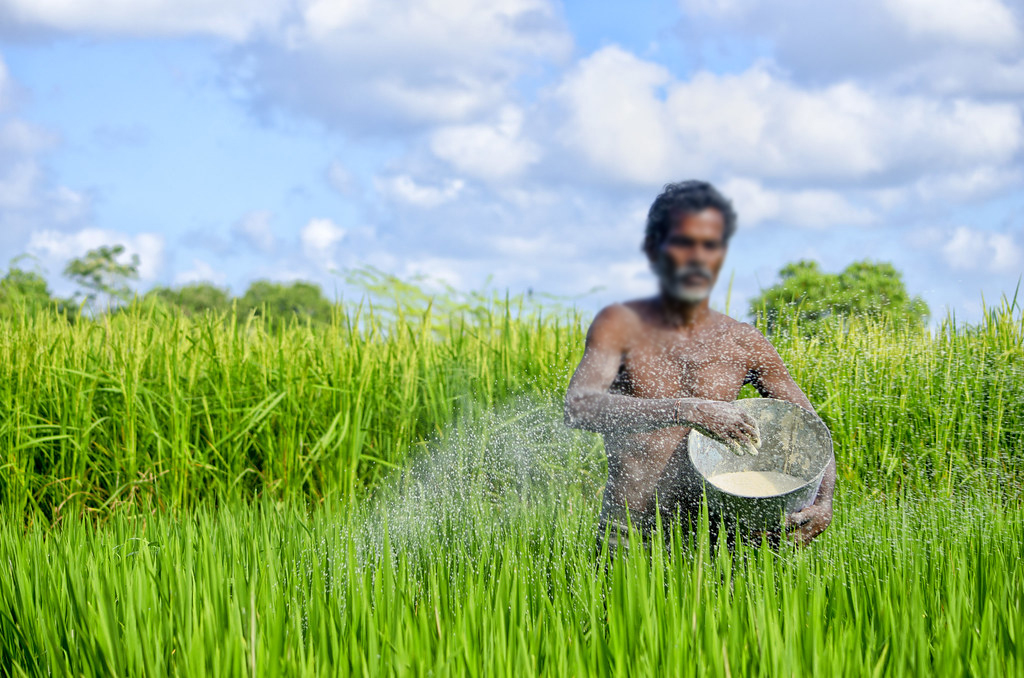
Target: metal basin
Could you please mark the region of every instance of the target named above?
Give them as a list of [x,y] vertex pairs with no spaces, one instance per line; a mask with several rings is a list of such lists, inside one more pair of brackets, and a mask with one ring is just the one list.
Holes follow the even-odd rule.
[[[757,455],[738,455],[722,444],[694,430],[689,433],[688,446],[690,462],[703,480],[710,511],[728,522],[738,521],[748,528],[779,528],[782,515],[806,508],[814,501],[826,468],[832,458],[833,452],[831,436],[824,422],[811,412],[791,403],[770,398],[749,398],[734,403],[757,421],[760,430],[761,446]],[[784,473],[804,481],[802,485],[790,491],[770,496],[743,496],[730,493],[716,486],[710,479],[721,474],[743,471],[771,471]]]

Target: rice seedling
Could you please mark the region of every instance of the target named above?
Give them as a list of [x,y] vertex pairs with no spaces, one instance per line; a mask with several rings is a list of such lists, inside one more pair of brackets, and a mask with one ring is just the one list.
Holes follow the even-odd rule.
[[795,675],[821,671],[829,675],[1019,675],[1024,666],[1020,644],[1024,627],[1024,566],[1019,556],[1024,512],[1019,501],[1002,506],[977,493],[952,498],[903,497],[898,501],[860,503],[848,494],[841,499],[835,526],[813,549],[773,551],[765,545],[729,550],[677,531],[672,548],[634,551],[594,563],[594,504],[578,495],[570,501],[523,505],[496,518],[487,503],[462,505],[465,514],[416,528],[414,540],[399,523],[360,523],[375,518],[321,508],[312,513],[269,505],[199,510],[185,517],[115,515],[99,530],[75,517],[53,530],[0,527],[0,663],[13,675],[569,675]]
[[840,474],[833,526],[808,549],[710,543],[706,513],[694,531],[668,525],[669,545],[595,557],[595,523],[606,469],[600,439],[562,426],[559,401],[583,343],[583,318],[569,310],[541,314],[507,298],[472,307],[340,307],[328,326],[266,326],[260,318],[166,316],[147,306],[73,327],[43,313],[0,321],[0,675],[683,675],[1016,675],[1024,672],[1024,566],[1020,557],[1024,526],[1020,467],[1024,437],[1024,313],[1011,301],[991,310],[977,327],[946,322],[935,331],[890,328],[879,322],[826,323],[815,336],[780,331],[771,339],[833,433]]
[[[44,312],[0,322],[0,444],[4,451],[0,503],[29,520],[55,521],[68,514],[107,513],[120,506],[185,510],[202,502],[253,498],[330,503],[362,497],[427,441],[444,435],[450,423],[520,395],[557,404],[582,349],[584,322],[577,312],[525,310],[520,300],[498,299],[468,309],[456,306],[435,317],[432,308],[339,307],[329,326],[315,328],[295,323],[272,331],[260,318],[166,316],[153,307],[137,306],[115,316],[71,326]],[[1024,312],[1006,300],[977,326],[958,326],[950,319],[936,331],[890,328],[879,322],[826,323],[815,337],[782,331],[771,337],[793,373],[832,430],[842,482],[867,485],[879,490],[945,487],[947,492],[974,473],[998,472],[1018,478],[1024,433]]]

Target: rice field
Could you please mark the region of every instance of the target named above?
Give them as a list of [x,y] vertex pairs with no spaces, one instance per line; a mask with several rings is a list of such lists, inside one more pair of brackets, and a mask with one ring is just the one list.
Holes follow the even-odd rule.
[[592,525],[569,508],[586,513],[587,505],[529,511],[494,525],[488,515],[476,515],[479,530],[440,525],[433,535],[394,539],[383,522],[373,542],[354,529],[348,516],[318,509],[312,515],[265,505],[249,509],[194,512],[184,519],[118,515],[99,528],[75,518],[53,535],[35,527],[26,533],[7,524],[0,532],[0,659],[12,675],[708,675],[1012,675],[1024,671],[1021,544],[1024,512],[1018,500],[1007,506],[976,495],[954,499],[856,503],[844,495],[833,529],[811,549],[776,554],[767,548],[711,550],[708,540],[619,557],[607,569],[594,563]]
[[669,526],[670,547],[595,556],[595,526],[606,466],[599,438],[563,427],[559,401],[581,351],[586,319],[570,309],[531,308],[515,300],[492,300],[471,308],[339,308],[330,327],[265,327],[258,319],[182,318],[145,307],[71,327],[44,314],[0,322],[0,675],[796,675],[1019,675],[1024,673],[1024,505],[1020,482],[1024,440],[1024,312],[1006,300],[974,327],[948,320],[935,331],[889,328],[877,323],[835,323],[813,338],[791,330],[771,339],[833,433],[839,473],[833,526],[808,549],[745,544],[733,551],[708,541],[706,524],[691,531]]

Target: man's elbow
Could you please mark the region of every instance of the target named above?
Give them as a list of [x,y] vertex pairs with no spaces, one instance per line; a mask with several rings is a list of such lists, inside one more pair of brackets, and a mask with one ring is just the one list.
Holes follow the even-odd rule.
[[584,397],[578,394],[568,393],[565,398],[563,412],[565,425],[571,428],[578,429],[588,429],[585,413]]
[[575,399],[567,394],[567,395],[564,401],[563,414],[565,425],[570,428],[579,428],[578,415]]

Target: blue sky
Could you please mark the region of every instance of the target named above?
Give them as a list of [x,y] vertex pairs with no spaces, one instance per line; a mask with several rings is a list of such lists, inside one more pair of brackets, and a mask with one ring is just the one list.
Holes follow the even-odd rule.
[[75,0],[0,0],[0,263],[30,253],[57,294],[73,290],[59,274],[67,260],[101,244],[123,244],[143,260],[138,290],[206,279],[240,294],[252,279],[306,279],[345,292],[336,270],[371,265],[401,276],[424,274],[468,290],[485,285],[566,296],[589,308],[656,289],[639,247],[646,210],[664,182],[708,178],[733,200],[741,220],[714,301],[721,308],[731,276],[733,315],[790,260],[813,257],[832,272],[863,258],[892,261],[940,317],[948,307],[967,320],[979,318],[981,302],[1014,291],[1024,266],[1024,8],[1007,0],[656,0],[628,3],[533,0]]

